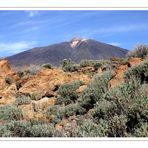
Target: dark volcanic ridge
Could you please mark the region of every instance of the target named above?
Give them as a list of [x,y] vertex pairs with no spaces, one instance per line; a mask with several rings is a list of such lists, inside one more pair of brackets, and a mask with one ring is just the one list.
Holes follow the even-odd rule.
[[59,66],[63,60],[64,59],[70,59],[76,62],[80,62],[82,60],[88,60],[93,59],[91,60],[109,59],[113,57],[117,57],[120,58],[125,57],[126,53],[127,55],[128,50],[115,46],[100,42],[91,39],[73,38],[72,40],[68,42],[64,42],[56,44],[43,47],[37,47],[20,53],[9,57],[7,58],[12,66],[20,66],[33,64],[35,65],[47,63],[50,63],[55,66]]

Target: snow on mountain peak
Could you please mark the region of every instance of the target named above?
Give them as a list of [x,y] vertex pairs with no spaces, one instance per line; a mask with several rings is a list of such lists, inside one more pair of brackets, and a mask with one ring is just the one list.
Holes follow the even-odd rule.
[[70,46],[73,48],[75,48],[78,44],[82,42],[87,41],[87,39],[76,37],[74,38],[70,41]]

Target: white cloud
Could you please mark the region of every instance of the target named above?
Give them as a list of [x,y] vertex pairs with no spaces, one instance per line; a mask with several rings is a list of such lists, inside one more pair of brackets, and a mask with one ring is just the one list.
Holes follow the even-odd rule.
[[100,29],[100,32],[111,33],[119,33],[133,31],[137,31],[142,30],[146,28],[147,28],[147,26],[148,24],[136,24],[134,25],[128,25],[116,26],[105,28]]
[[99,35],[104,36],[102,37],[108,36],[119,33],[133,32],[133,31],[137,32],[135,31],[142,31],[148,28],[148,26],[147,28],[148,24],[124,24],[126,25],[115,26],[117,25],[113,26],[103,27],[99,27],[93,30],[89,31],[89,29],[83,29],[79,31],[79,30],[74,33],[75,34],[79,35],[77,36],[82,36],[82,35],[87,37],[91,37],[90,38],[94,36],[95,35]]
[[114,46],[118,46],[122,45],[118,42],[111,42],[107,44],[109,44]]
[[26,11],[29,17],[33,17],[37,15],[39,15],[39,11],[34,11],[36,10],[32,11]]
[[33,26],[35,27],[31,27],[26,29],[21,32],[23,33],[28,33],[39,30],[41,28],[37,26]]
[[3,51],[1,52],[5,52],[6,56],[8,52],[10,54],[15,54],[23,51],[27,49],[33,48],[36,44],[36,42],[32,42],[20,41],[21,42],[7,43],[0,43],[0,52]]

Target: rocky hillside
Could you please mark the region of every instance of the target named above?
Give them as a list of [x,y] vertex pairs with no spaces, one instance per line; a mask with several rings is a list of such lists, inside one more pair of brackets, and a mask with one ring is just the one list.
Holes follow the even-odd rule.
[[[136,137],[134,136],[141,137],[148,136],[148,117],[147,113],[148,107],[148,89],[147,91],[148,79],[147,73],[148,67],[148,61],[140,58],[127,58],[129,59],[112,58],[111,60],[103,61],[84,61],[76,66],[80,68],[65,68],[67,63],[62,67],[56,68],[49,65],[45,65],[32,72],[29,68],[21,71],[16,71],[12,70],[8,61],[4,60],[0,60],[0,136],[3,137]],[[69,67],[75,67],[75,64],[70,63]]]
[[15,55],[8,57],[8,59],[13,66],[20,66],[34,64],[34,65],[39,64],[50,63],[55,66],[59,66],[61,63],[63,59],[70,59],[76,62],[80,62],[81,60],[88,59],[98,60],[99,59],[108,59],[114,57],[125,57],[125,55],[127,52],[127,50],[121,48],[93,40],[89,39],[88,39],[75,38],[68,42],[66,42],[60,43],[48,46],[43,47],[39,47],[31,49]]

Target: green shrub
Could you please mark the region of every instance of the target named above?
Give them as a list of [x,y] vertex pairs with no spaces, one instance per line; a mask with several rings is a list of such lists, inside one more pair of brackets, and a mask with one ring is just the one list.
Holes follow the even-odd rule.
[[80,68],[79,64],[77,64],[70,59],[64,59],[62,65],[62,69],[66,72],[74,72],[80,70]]
[[0,137],[52,137],[54,130],[53,126],[51,125],[53,124],[48,125],[50,124],[38,122],[34,123],[29,121],[11,121],[11,122],[4,125],[0,127]]
[[34,92],[28,96],[32,99],[30,100],[36,100],[36,101],[40,100],[43,96],[43,94],[38,92]]
[[70,104],[66,106],[65,105],[64,112],[64,117],[68,118],[68,117],[79,114],[80,115],[84,113],[85,112],[84,108],[81,107],[79,103],[74,103],[76,104]]
[[60,107],[62,106],[56,105],[49,107],[48,112],[47,110],[47,115],[49,119],[51,117],[52,118],[51,121],[55,124],[59,122],[63,119],[65,118],[69,118],[71,116],[79,114],[79,115],[83,114],[84,110],[78,103],[74,103],[70,104],[66,106]]
[[110,120],[117,112],[117,106],[114,102],[110,102],[104,99],[102,99],[98,101],[95,106],[94,109],[93,117],[96,123],[97,121],[97,123],[101,120],[99,119]]
[[99,124],[95,124],[92,120],[84,120],[79,126],[78,124],[77,130],[76,128],[78,137],[103,137],[107,136],[108,129],[108,125],[105,121],[101,120]]
[[135,128],[133,135],[135,137],[148,137],[148,123],[147,122],[145,123],[141,122],[143,123],[141,123],[136,127],[138,128]]
[[22,71],[17,71],[17,75],[21,78],[24,76],[24,72]]
[[56,124],[61,121],[64,116],[65,112],[65,107],[61,107],[60,105],[53,105],[55,106],[50,106],[47,111],[46,113],[47,117],[47,119],[51,119],[49,120],[54,124]]
[[6,106],[1,106],[0,109],[0,119],[3,120],[18,120],[22,119],[22,113],[21,109],[18,108],[14,105],[4,105]]
[[12,134],[10,130],[6,128],[8,127],[4,125],[3,125],[1,126],[0,127],[0,137],[12,137]]
[[61,106],[59,105],[52,105],[54,106],[50,106],[46,112],[47,118],[53,120],[55,117],[59,112],[61,108]]
[[140,81],[141,84],[146,83],[148,83],[148,60],[147,60],[142,63],[133,67],[129,68],[127,72],[125,72],[124,77],[126,81],[133,80]]
[[40,70],[40,66],[34,65],[30,65],[28,69],[25,73],[27,73],[24,75],[28,74],[32,75],[36,75],[39,70]]
[[[29,122],[19,121],[12,121],[10,122],[5,124],[1,126],[0,131],[0,137],[25,137],[27,132],[26,128],[27,129],[30,125]],[[7,131],[7,135],[6,133]]]
[[58,93],[58,97],[56,101],[56,104],[63,104],[68,105],[66,104],[74,103],[78,98],[78,93],[77,95],[76,90],[84,83],[81,81],[75,81],[73,82],[64,84],[61,86],[59,88],[57,92]]
[[51,119],[51,122],[54,124],[56,124],[60,122],[65,116],[65,107],[59,107],[57,111],[56,110],[56,114],[53,115]]
[[76,62],[74,62],[70,59],[63,59],[62,64],[62,68],[63,68],[68,65],[70,64],[74,64]]
[[[148,120],[147,115],[148,117],[148,105],[147,94],[143,87],[145,86],[145,84],[141,86],[139,82],[135,80],[136,81],[130,81],[110,90],[104,95],[104,99],[108,100],[110,102],[114,102],[114,105],[115,103],[117,107],[115,113],[118,115],[122,115],[127,116],[127,129],[128,133],[130,133],[134,130],[135,126],[141,122],[142,121],[147,122]],[[112,115],[108,114],[110,113],[108,110],[108,113],[104,115],[109,115],[112,119]],[[101,109],[103,108],[102,106]]]
[[48,63],[44,64],[41,66],[47,69],[52,69],[52,65]]
[[102,65],[101,63],[96,63],[93,65],[94,69],[94,70],[98,70]]
[[98,68],[100,68],[103,64],[108,63],[108,61],[98,60],[83,60],[78,64],[77,64],[71,60],[69,59],[67,60],[66,58],[64,61],[63,59],[62,69],[66,72],[73,72],[78,71],[85,67],[91,67],[95,69],[93,70],[98,70]]
[[18,96],[16,99],[15,103],[18,107],[18,105],[24,105],[32,103],[31,102],[31,98],[28,96],[27,96],[21,95],[23,96]]
[[127,124],[129,133],[130,132],[132,132],[137,125],[142,121],[143,122],[148,122],[148,97],[137,97],[133,103],[129,105],[128,116],[128,122]]
[[62,69],[66,72],[74,72],[80,70],[80,68],[78,64],[70,64],[68,65],[67,65]]
[[93,67],[95,63],[98,63],[94,60],[83,60],[80,62],[80,66],[81,68],[84,67]]
[[47,116],[51,116],[57,114],[59,112],[60,106],[61,105],[52,105],[54,106],[50,106],[47,111],[46,114],[47,112]]
[[148,45],[139,45],[136,47],[135,48],[133,51],[129,51],[127,55],[129,57],[136,57],[145,58],[148,54]]
[[129,62],[129,58],[121,58],[120,60],[120,64],[125,65],[129,64],[128,60]]
[[100,76],[101,75],[95,75],[92,80],[88,86],[84,91],[80,97],[79,101],[81,106],[87,110],[91,109],[92,108],[93,108],[95,103],[102,98],[103,94],[107,92],[108,90],[108,83],[109,81],[112,77],[112,73],[110,72],[105,72],[104,74]]
[[75,114],[76,114],[76,113],[78,109],[76,104],[70,104],[66,106],[65,107],[63,110],[63,115],[62,119],[63,117],[67,118]]
[[144,84],[139,87],[139,91],[137,92],[138,94],[137,95],[141,96],[139,97],[144,97],[148,96],[148,84]]
[[54,127],[46,123],[41,123],[43,124],[38,123],[40,124],[32,125],[32,128],[31,126],[29,130],[30,132],[29,137],[52,137],[54,129]]
[[110,90],[106,93],[104,94],[103,98],[111,102],[114,102],[117,106],[117,113],[119,114],[123,113],[121,114],[127,114],[130,104],[132,104],[135,100],[137,96],[138,90],[140,87],[140,86],[139,82],[135,81],[130,81],[126,83],[124,83],[122,84],[117,87],[114,88]]
[[109,137],[126,137],[128,135],[127,132],[127,126],[126,125],[127,121],[127,117],[123,115],[118,116],[116,115],[111,118],[113,119],[110,119],[108,124],[109,126]]
[[83,60],[80,62],[80,66],[81,68],[84,67],[94,67],[98,68],[102,66],[104,64],[108,62],[109,61],[99,60]]
[[5,82],[10,85],[13,83],[14,83],[14,79],[10,76],[6,76],[5,78]]
[[84,60],[80,61],[80,65],[81,69],[83,67],[88,67],[93,65],[93,60]]

